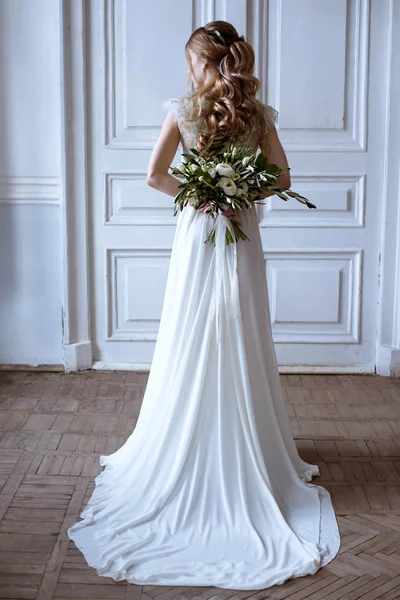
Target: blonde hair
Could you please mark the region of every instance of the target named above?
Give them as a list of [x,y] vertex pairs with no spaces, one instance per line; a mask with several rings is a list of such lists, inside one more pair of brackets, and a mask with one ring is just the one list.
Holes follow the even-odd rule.
[[252,127],[260,131],[260,141],[267,131],[263,103],[255,97],[261,85],[260,81],[254,74],[255,55],[252,47],[237,31],[233,25],[226,21],[216,20],[198,28],[192,33],[185,46],[185,52],[189,67],[188,85],[193,74],[190,57],[189,49],[207,61],[216,70],[216,74],[199,89],[190,95],[193,111],[188,120],[196,120],[200,118],[202,123],[197,142],[197,149],[200,153],[213,136],[221,136],[220,143],[225,139],[238,137],[247,131],[251,120]]

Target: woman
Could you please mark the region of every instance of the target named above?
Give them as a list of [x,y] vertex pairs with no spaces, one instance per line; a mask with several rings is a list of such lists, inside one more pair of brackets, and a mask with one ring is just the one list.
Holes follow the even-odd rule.
[[[322,487],[308,483],[319,472],[318,466],[306,463],[298,456],[286,411],[272,338],[263,253],[255,207],[238,211],[237,220],[249,239],[226,246],[223,237],[217,235],[216,247],[203,243],[213,224],[213,217],[188,205],[178,215],[156,348],[137,426],[124,445],[112,455],[99,457],[104,469],[95,480],[96,487],[79,521],[68,530],[69,536],[100,575],[137,584],[211,586],[241,590],[262,589],[295,577],[314,573],[336,555],[341,542],[329,492]],[[261,82],[253,75],[254,51],[229,22],[215,21],[195,30],[186,44],[189,72],[197,91],[190,96],[166,101],[168,112],[150,159],[147,184],[174,198],[181,183],[167,172],[180,143],[183,152],[195,146],[200,150],[214,134],[225,135],[223,139],[265,150],[269,161],[286,168],[287,161],[274,124],[278,112],[254,98]],[[283,187],[291,186],[288,174],[278,180]]]

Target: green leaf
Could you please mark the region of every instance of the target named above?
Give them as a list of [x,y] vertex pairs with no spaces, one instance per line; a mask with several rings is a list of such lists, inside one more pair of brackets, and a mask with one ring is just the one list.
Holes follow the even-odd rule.
[[257,157],[255,161],[255,165],[258,170],[266,170],[267,168],[267,162],[266,155],[262,152],[260,152]]

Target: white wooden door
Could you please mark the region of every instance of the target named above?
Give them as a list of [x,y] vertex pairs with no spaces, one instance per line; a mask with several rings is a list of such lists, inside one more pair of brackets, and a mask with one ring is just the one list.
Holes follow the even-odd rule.
[[92,329],[96,367],[128,365],[132,368],[149,368],[155,346],[177,216],[173,218],[173,198],[148,187],[145,182],[149,157],[164,117],[161,106],[164,99],[185,94],[187,67],[183,48],[193,29],[213,19],[227,19],[252,43],[256,54],[256,73],[263,83],[259,97],[279,110],[279,132],[291,166],[292,188],[306,195],[319,207],[315,210],[273,196],[259,211],[274,340],[282,370],[367,371],[374,370],[377,314],[380,212],[382,197],[386,55],[383,49],[388,25],[387,0],[257,0],[215,1],[155,0],[145,4],[131,0],[91,0],[87,5],[88,41],[88,88],[91,249]]

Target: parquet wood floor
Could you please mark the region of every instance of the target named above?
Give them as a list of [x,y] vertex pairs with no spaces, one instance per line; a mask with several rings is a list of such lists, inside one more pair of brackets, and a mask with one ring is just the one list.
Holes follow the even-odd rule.
[[149,373],[117,372],[89,372],[74,374],[23,372],[0,372],[0,599],[71,600],[75,599],[128,600],[235,600],[255,599],[296,600],[394,600],[400,597],[400,380],[372,375],[281,375],[294,435],[301,455],[306,460],[320,465],[321,476],[312,480],[330,491],[341,531],[342,547],[336,558],[314,575],[293,579],[263,591],[240,591],[201,587],[187,588],[157,586],[137,586],[97,576],[95,570],[87,566],[83,557],[66,535],[67,528],[77,520],[94,487],[94,477],[100,472],[99,455],[113,452],[123,444],[135,426]]

